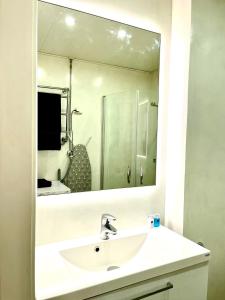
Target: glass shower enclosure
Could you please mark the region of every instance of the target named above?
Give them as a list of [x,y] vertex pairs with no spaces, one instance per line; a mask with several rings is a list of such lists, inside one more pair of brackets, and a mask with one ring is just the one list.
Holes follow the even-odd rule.
[[157,124],[157,110],[151,106],[150,100],[150,96],[145,92],[137,90],[138,91],[130,91],[112,94],[103,97],[102,102],[102,141],[101,174],[101,189],[109,189],[151,185],[155,185],[156,161],[156,146]]

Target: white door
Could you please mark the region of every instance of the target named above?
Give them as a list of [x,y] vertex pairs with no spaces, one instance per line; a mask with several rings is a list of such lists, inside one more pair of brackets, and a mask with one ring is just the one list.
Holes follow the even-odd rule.
[[103,100],[103,122],[104,126],[102,134],[102,159],[101,182],[101,188],[105,189],[122,188],[135,186],[135,167],[136,145],[137,100],[137,96],[136,92],[132,92],[128,92],[116,93],[111,95],[105,96]]

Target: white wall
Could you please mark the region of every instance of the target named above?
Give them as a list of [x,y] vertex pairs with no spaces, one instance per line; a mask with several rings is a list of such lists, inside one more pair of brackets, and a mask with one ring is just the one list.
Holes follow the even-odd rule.
[[147,200],[149,196],[155,197],[153,190],[150,194],[148,188],[144,187],[142,190],[142,197],[140,198],[139,188],[134,188],[110,190],[105,190],[100,192],[94,192],[76,193],[75,198],[73,194],[47,196],[38,197],[37,200],[36,216],[37,220],[36,227],[36,242],[38,245],[56,242],[78,238],[92,235],[96,235],[100,233],[101,221],[101,217],[103,213],[112,213],[117,219],[114,224],[118,230],[129,229],[135,228],[147,223],[146,217],[153,208],[151,202]]
[[[132,1],[132,6],[130,1],[97,1],[56,0],[51,2],[78,9],[101,16],[143,28],[161,33],[162,37],[160,62],[161,66],[160,73],[159,110],[158,144],[157,151],[157,186],[147,188],[147,193],[145,188],[139,188],[136,195],[137,207],[140,201],[145,200],[146,204],[151,206],[153,211],[159,211],[164,219],[164,207],[165,185],[165,170],[166,150],[167,128],[167,107],[168,103],[169,71],[170,43],[171,15],[171,0],[161,0],[145,1],[147,0]],[[93,199],[93,204],[98,197],[100,192],[87,195],[87,198]],[[118,197],[118,192],[111,191],[112,201]],[[146,206],[142,205],[147,217],[149,210],[146,210]],[[73,198],[76,199],[76,193]]]
[[186,173],[185,188],[184,235],[192,239],[197,242],[200,241],[212,252],[209,271],[209,281],[208,300],[220,300],[225,299],[225,241],[224,237],[225,219],[225,141],[224,137],[225,117],[224,85],[225,75],[225,41],[221,34],[225,32],[225,1],[204,0],[206,1],[194,0],[192,6],[192,29],[193,27],[190,61],[189,93],[187,139]]
[[34,247],[33,240],[35,184],[35,130],[36,126],[35,113],[35,27],[35,16],[36,6],[35,1],[25,0],[18,0],[12,1],[4,0],[0,0],[0,96],[0,137],[1,141],[0,146],[0,267],[0,300],[29,300],[34,299],[34,271],[33,267]]

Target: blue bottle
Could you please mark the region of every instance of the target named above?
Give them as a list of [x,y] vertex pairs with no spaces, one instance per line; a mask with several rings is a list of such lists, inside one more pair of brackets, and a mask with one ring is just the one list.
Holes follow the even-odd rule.
[[160,215],[159,214],[155,214],[154,217],[154,227],[159,227],[160,225]]

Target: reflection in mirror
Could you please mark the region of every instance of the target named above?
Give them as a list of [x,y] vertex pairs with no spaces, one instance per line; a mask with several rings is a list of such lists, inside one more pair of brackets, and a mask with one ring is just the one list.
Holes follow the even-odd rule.
[[38,157],[38,195],[45,195],[140,186],[155,185],[156,179],[156,155],[160,49],[160,35],[149,31],[44,2],[39,2],[38,11]]

